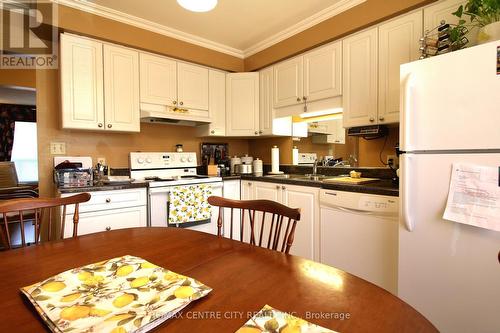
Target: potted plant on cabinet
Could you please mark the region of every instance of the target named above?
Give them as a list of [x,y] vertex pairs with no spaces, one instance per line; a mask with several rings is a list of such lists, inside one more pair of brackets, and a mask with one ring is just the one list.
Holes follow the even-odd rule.
[[[458,25],[451,32],[451,38],[454,38],[453,34],[458,35],[461,27],[467,25],[471,27],[479,27],[478,36],[478,43],[480,44],[495,40],[500,39],[500,0],[468,0],[465,5],[462,5],[452,14],[456,16],[460,19]],[[467,23],[466,17],[469,17],[470,21],[468,24]]]

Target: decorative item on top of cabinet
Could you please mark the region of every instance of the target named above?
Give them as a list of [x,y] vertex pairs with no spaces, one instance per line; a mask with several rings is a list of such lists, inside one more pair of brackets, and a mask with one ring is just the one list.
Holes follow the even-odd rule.
[[255,136],[259,135],[259,72],[248,72],[246,73],[230,73],[226,75],[226,136]]
[[210,124],[199,126],[197,128],[197,136],[203,137],[210,136],[226,136],[226,74],[227,73],[210,69],[209,72],[209,116],[211,120]]
[[139,66],[138,53],[132,49],[75,35],[65,33],[60,36],[61,44],[61,67],[62,129],[78,129],[135,132],[140,131],[139,95]]
[[342,94],[342,43],[339,41],[317,48],[304,54],[283,62],[279,63],[274,66],[274,107],[277,108],[300,104],[307,102],[338,96]]

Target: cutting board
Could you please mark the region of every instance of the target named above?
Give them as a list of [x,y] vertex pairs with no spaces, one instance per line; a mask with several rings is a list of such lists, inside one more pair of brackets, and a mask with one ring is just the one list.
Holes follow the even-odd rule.
[[360,178],[342,177],[338,177],[336,178],[324,179],[323,182],[328,183],[335,183],[354,184],[362,184],[379,181],[381,179],[375,178]]

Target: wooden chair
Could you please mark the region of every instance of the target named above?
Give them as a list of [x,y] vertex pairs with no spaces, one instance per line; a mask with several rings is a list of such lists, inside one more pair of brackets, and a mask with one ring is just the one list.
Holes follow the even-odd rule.
[[91,195],[88,193],[81,193],[75,195],[63,198],[29,198],[6,200],[0,203],[0,213],[3,217],[3,227],[0,224],[1,238],[4,245],[7,249],[12,249],[11,239],[9,229],[9,220],[8,213],[15,212],[19,214],[22,248],[26,246],[25,230],[24,229],[25,214],[28,210],[34,216],[35,245],[39,243],[41,226],[45,212],[48,210],[48,240],[52,239],[52,215],[53,208],[63,206],[60,237],[63,238],[65,225],[66,209],[67,205],[75,204],[75,209],[73,217],[73,237],[77,237],[77,233],[79,218],[79,204],[90,200]]
[[[241,209],[240,237],[240,241],[244,241],[245,217],[245,211],[247,211],[250,228],[249,243],[270,249],[280,251],[288,254],[293,243],[296,224],[300,219],[300,209],[294,209],[273,201],[267,200],[233,200],[215,196],[208,197],[208,203],[213,206],[219,206],[219,210],[217,226],[218,228],[218,236],[222,236],[222,217],[224,208],[231,208],[230,234],[230,238],[233,239],[233,223],[234,209]],[[256,218],[256,212],[261,212],[262,216],[260,224],[260,230],[254,230],[258,228]],[[267,245],[264,238],[264,247],[262,243],[263,235],[268,232]],[[266,219],[266,212],[273,216],[271,219]],[[284,218],[288,219],[284,224]],[[284,227],[284,231],[281,236],[281,233]],[[257,244],[256,238],[259,239]],[[269,225],[268,230],[266,224]]]

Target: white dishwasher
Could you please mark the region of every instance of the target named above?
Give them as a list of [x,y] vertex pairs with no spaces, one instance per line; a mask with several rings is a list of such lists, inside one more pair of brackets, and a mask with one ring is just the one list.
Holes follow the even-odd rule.
[[320,194],[320,262],[341,269],[373,283],[393,293],[397,295],[398,236],[398,197],[321,189]]

